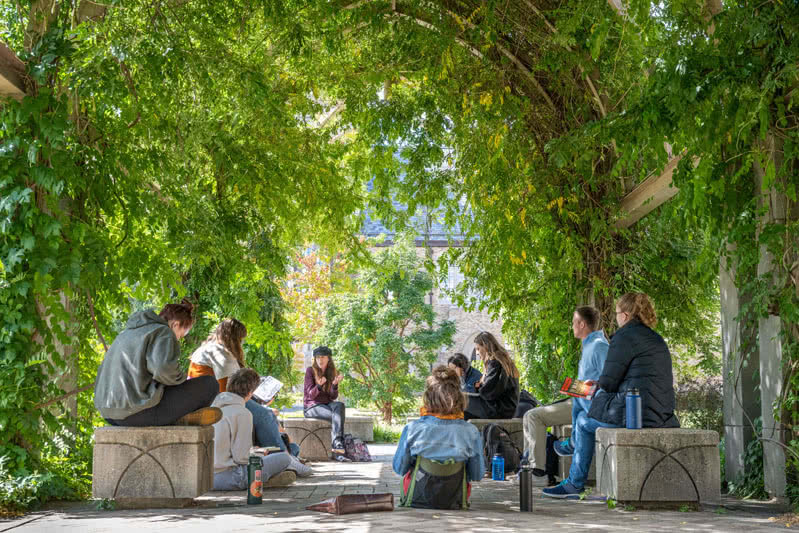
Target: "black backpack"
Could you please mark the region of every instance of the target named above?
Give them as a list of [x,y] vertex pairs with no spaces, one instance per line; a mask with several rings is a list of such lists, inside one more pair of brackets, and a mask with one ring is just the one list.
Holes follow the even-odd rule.
[[503,428],[496,424],[487,424],[483,429],[483,439],[487,470],[491,472],[491,466],[494,455],[499,454],[504,458],[504,469],[506,473],[517,471],[520,463],[521,452],[512,440],[508,432]]

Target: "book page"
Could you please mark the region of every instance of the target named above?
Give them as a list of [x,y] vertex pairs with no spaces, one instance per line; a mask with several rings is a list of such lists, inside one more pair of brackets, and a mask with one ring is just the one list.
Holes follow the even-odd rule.
[[259,385],[256,389],[253,395],[264,402],[268,402],[275,397],[284,384],[270,375],[265,377],[262,377]]

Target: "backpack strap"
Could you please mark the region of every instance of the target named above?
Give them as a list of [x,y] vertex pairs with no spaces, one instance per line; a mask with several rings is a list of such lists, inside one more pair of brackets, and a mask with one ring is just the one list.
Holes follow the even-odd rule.
[[407,493],[403,495],[405,500],[401,500],[401,506],[407,507],[411,507],[416,481],[416,477],[421,464],[421,456],[418,456],[412,473],[409,487]]
[[462,478],[462,493],[461,510],[466,510],[469,508],[468,495],[468,488],[466,466],[466,462],[461,463],[463,475]]

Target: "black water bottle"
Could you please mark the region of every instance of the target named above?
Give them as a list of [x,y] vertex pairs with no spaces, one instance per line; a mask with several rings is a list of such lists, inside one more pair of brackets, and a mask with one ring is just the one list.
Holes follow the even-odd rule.
[[519,480],[520,511],[525,512],[534,512],[533,493],[533,467],[527,463],[522,465],[518,476]]
[[248,468],[248,483],[247,504],[254,505],[258,505],[262,504],[262,466],[261,457],[256,455],[252,455],[249,457]]

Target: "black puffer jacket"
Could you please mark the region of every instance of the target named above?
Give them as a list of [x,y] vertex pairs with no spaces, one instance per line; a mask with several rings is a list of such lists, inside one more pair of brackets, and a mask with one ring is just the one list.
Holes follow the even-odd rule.
[[591,402],[589,416],[600,421],[621,427],[625,426],[625,394],[628,389],[638,388],[641,394],[643,427],[652,428],[666,428],[679,427],[679,422],[674,413],[675,405],[671,356],[666,343],[660,335],[634,318],[618,330],[611,340],[606,361],[599,379],[599,391]]
[[503,419],[513,417],[515,411],[519,400],[520,389],[519,380],[508,375],[504,370],[500,362],[494,359],[489,359],[485,365],[485,372],[482,379],[483,384],[479,389],[480,397],[486,401],[493,413],[490,418],[499,418]]

